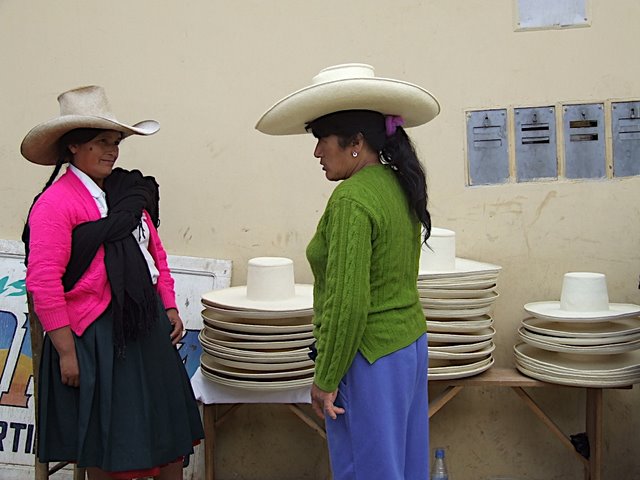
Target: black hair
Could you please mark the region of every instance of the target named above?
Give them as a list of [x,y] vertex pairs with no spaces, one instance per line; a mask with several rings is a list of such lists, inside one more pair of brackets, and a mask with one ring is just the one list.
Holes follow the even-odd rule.
[[364,110],[346,110],[332,113],[321,117],[308,123],[306,127],[317,139],[331,135],[337,135],[340,147],[345,148],[353,142],[360,133],[364,140],[373,150],[378,152],[382,162],[391,166],[398,178],[407,199],[410,208],[414,213],[424,228],[424,236],[423,240],[425,244],[431,233],[431,217],[427,207],[428,198],[425,172],[419,160],[412,142],[402,127],[398,126],[393,134],[387,137],[385,125],[385,116],[379,112]]
[[83,144],[89,142],[105,130],[103,129],[89,128],[77,128],[66,133],[57,141],[57,149],[58,157],[53,171],[42,190],[35,196],[29,209],[23,230],[21,238],[24,244],[25,252],[25,267],[28,263],[30,230],[29,229],[28,219],[34,204],[39,198],[53,183],[57,177],[61,169],[63,164],[71,160],[71,153],[68,147],[73,144]]

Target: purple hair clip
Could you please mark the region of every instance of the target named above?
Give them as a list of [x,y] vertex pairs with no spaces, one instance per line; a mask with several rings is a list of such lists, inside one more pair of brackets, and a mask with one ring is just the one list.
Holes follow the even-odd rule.
[[386,133],[387,137],[391,136],[396,133],[397,127],[404,125],[404,120],[401,116],[387,115],[385,117],[385,121]]

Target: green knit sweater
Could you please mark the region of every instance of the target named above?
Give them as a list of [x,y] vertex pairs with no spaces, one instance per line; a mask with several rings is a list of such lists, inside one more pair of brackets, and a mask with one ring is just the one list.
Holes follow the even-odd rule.
[[314,334],[318,351],[315,367],[315,384],[324,391],[334,391],[349,368],[358,350],[371,364],[381,357],[405,347],[426,332],[426,322],[419,300],[416,284],[420,251],[420,223],[408,207],[406,197],[391,167],[380,164],[364,168],[337,186],[330,198],[306,252],[314,277]]

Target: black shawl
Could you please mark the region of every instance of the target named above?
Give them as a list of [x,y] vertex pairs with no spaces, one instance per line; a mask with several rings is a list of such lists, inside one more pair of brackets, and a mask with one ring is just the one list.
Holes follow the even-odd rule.
[[95,256],[100,246],[104,244],[106,269],[112,293],[112,303],[114,344],[119,354],[123,356],[126,340],[138,338],[148,332],[157,314],[157,298],[146,261],[135,238],[132,233],[136,227],[141,226],[142,209],[147,209],[154,224],[158,225],[158,206],[159,200],[158,185],[153,177],[145,177],[137,170],[128,171],[116,167],[103,183],[109,209],[107,217],[94,221],[83,223],[75,227],[72,233],[71,257],[63,277],[63,284],[65,291],[69,291],[81,277]]

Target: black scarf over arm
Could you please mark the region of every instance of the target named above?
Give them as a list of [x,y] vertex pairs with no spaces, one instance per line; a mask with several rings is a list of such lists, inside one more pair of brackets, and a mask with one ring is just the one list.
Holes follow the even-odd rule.
[[128,171],[117,167],[103,183],[109,209],[107,217],[94,221],[83,223],[75,227],[72,233],[71,257],[63,277],[64,290],[69,291],[86,271],[101,245],[104,245],[106,269],[112,293],[112,301],[114,344],[119,354],[124,354],[126,340],[138,338],[148,332],[157,315],[157,297],[146,261],[135,238],[132,234],[133,230],[140,225],[143,208],[149,212],[155,225],[158,226],[158,185],[153,177],[145,177],[137,170]]

